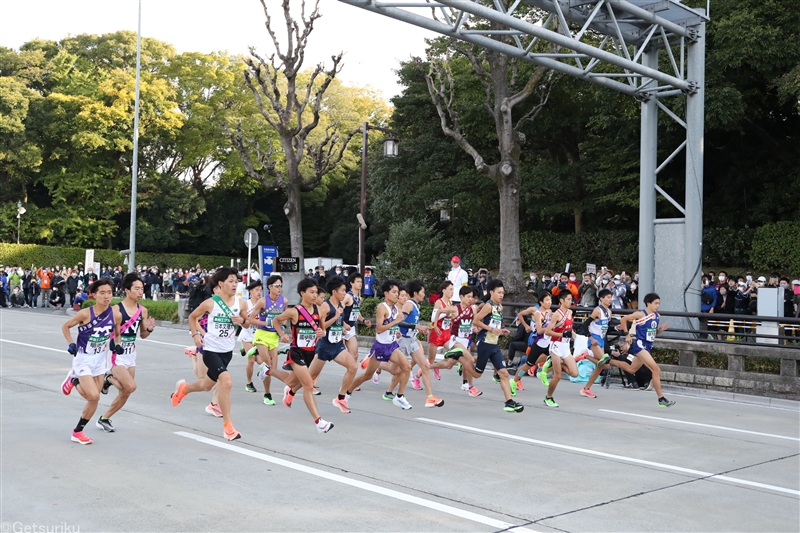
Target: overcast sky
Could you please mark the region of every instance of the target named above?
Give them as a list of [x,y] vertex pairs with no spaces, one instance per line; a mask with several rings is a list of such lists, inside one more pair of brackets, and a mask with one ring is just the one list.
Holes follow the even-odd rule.
[[[321,61],[330,65],[330,55],[344,50],[344,67],[339,77],[346,83],[364,86],[369,85],[381,91],[387,99],[401,92],[394,71],[401,61],[413,55],[424,56],[425,38],[436,34],[333,0],[320,0],[320,11],[323,16],[317,22],[311,35],[305,65],[309,67]],[[179,52],[190,51],[208,52],[225,51],[235,54],[245,54],[251,44],[266,55],[274,49],[264,27],[264,14],[259,0],[142,0],[142,35],[171,43]],[[0,0],[0,46],[17,49],[22,44],[35,38],[59,40],[68,35],[109,33],[121,30],[136,31],[138,0]],[[273,6],[273,29],[284,30],[279,0],[267,0],[269,6]],[[314,0],[307,0],[309,6]]]

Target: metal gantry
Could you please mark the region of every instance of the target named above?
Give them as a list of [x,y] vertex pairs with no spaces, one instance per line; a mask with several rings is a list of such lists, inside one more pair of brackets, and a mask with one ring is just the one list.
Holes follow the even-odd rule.
[[[671,288],[670,295],[662,294],[662,305],[673,311],[699,312],[702,238],[705,25],[708,20],[704,10],[687,7],[676,0],[444,0],[412,1],[338,0],[345,3],[433,31],[442,35],[497,51],[632,96],[641,102],[640,246],[639,251],[640,294]],[[667,199],[685,218],[661,221],[672,225],[682,223],[682,268],[661,268],[655,273],[656,239],[656,193]],[[657,174],[682,151],[686,154],[686,193],[683,207],[657,184]],[[659,164],[657,158],[657,130],[659,110],[686,129],[686,140]],[[669,97],[686,97],[685,115],[682,119],[667,104]],[[558,52],[545,51],[544,42],[558,46]],[[495,39],[500,35],[511,36],[502,40]]]

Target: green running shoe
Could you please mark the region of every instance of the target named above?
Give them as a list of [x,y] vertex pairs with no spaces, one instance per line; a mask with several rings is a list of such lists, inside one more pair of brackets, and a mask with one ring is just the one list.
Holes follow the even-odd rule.
[[664,397],[663,397],[658,400],[658,403],[659,407],[666,408],[673,406],[677,402],[668,400]]
[[386,392],[382,395],[382,399],[388,401],[393,401],[395,397],[395,394],[391,392]]
[[514,379],[510,379],[509,381],[510,391],[512,397],[515,397],[517,392],[517,384],[515,380]]
[[547,371],[543,368],[538,371],[538,376],[545,387],[549,387],[549,380],[547,376]]
[[253,346],[250,350],[246,352],[246,354],[243,353],[242,355],[246,355],[247,358],[252,358],[257,352],[258,351],[257,346]]
[[272,399],[271,395],[269,395],[265,394],[262,400],[265,405],[276,405],[276,402]]
[[499,375],[495,373],[493,376],[493,381],[497,384],[501,383],[500,382],[500,378]]
[[544,400],[545,405],[549,407],[554,407],[556,408],[560,406],[555,402],[553,398],[547,398],[547,396]]
[[254,393],[256,392],[256,388],[254,386],[252,382],[246,384],[245,391],[249,393]]
[[507,412],[521,412],[524,410],[524,406],[518,403],[513,400],[508,400],[505,404],[503,409]]
[[458,363],[457,366],[457,374],[460,376],[462,376],[463,371],[463,367],[461,363]]
[[456,350],[450,350],[444,353],[444,355],[443,355],[445,359],[457,359],[461,357],[462,353],[462,351],[458,349],[454,349]]

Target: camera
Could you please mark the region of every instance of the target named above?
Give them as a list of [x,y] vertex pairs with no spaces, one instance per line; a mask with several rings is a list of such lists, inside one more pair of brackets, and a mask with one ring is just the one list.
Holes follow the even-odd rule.
[[270,231],[272,227],[272,225],[270,224],[266,224],[263,226],[263,230],[268,231]]

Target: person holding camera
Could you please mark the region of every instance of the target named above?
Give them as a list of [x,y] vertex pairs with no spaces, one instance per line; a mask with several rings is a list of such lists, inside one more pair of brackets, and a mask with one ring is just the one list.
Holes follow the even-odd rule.
[[579,288],[579,292],[580,298],[579,305],[583,307],[588,307],[592,308],[597,306],[598,304],[597,288],[594,282],[593,282],[589,273],[585,273],[583,276],[583,281]]
[[579,292],[577,283],[570,283],[569,279],[570,275],[567,273],[561,273],[559,277],[559,281],[551,290],[552,295],[557,297],[562,292],[566,291],[571,293],[573,301],[577,301],[579,297]]

